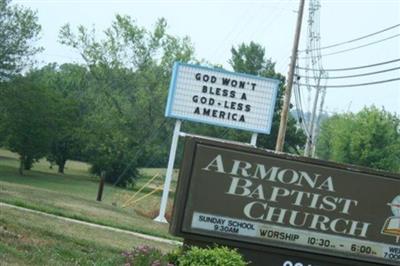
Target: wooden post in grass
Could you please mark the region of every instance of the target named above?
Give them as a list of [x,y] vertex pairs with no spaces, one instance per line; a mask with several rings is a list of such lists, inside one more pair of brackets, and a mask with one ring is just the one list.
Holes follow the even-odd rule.
[[98,187],[97,201],[101,201],[102,200],[102,196],[104,187],[105,177],[105,171],[102,171],[100,176],[99,189]]

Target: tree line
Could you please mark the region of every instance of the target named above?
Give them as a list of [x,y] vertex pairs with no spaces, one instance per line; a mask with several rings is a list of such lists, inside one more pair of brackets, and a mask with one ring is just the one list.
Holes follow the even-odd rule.
[[[139,26],[135,20],[128,16],[116,15],[109,28],[104,31],[104,38],[96,38],[95,28],[90,29],[80,26],[76,29],[67,24],[60,29],[59,42],[78,51],[83,59],[83,64],[51,64],[36,68],[31,56],[43,50],[33,45],[40,31],[37,14],[29,9],[11,4],[10,0],[2,0],[0,7],[0,28],[5,29],[0,35],[0,141],[3,146],[20,155],[20,173],[30,169],[37,160],[44,157],[63,173],[66,161],[72,159],[85,161],[91,164],[93,174],[106,173],[106,181],[123,186],[131,182],[138,176],[137,167],[166,167],[173,121],[164,118],[164,111],[173,62],[177,61],[197,64],[205,63],[195,58],[193,45],[188,37],[182,38],[169,34],[166,19],[159,19],[152,30]],[[285,82],[285,77],[275,71],[275,63],[269,59],[263,46],[253,42],[232,46],[229,63],[234,71],[281,79],[271,134],[260,136],[258,143],[260,147],[274,149]],[[246,142],[250,141],[250,133],[236,130],[185,122],[183,129],[188,132]],[[305,135],[297,126],[294,118],[290,116],[284,151],[300,154],[304,147]],[[326,151],[334,144],[322,140],[318,150],[324,159],[338,159]],[[394,115],[386,118],[398,122],[398,118]],[[399,140],[398,130],[392,135]],[[383,163],[373,167],[387,167]]]

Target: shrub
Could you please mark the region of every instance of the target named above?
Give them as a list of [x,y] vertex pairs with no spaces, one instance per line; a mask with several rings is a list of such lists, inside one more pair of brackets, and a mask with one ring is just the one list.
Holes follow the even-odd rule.
[[168,259],[166,255],[163,255],[161,251],[157,249],[150,247],[146,245],[142,245],[135,248],[131,251],[123,252],[122,254],[125,258],[125,266],[173,266],[173,264],[168,263]]
[[141,245],[133,249],[134,250],[121,253],[125,258],[125,266],[203,266],[243,266],[247,265],[242,256],[234,249],[230,249],[226,247],[201,248],[195,247],[191,247],[189,250],[185,251],[181,248],[172,251],[166,254],[162,254],[160,250],[145,245]]
[[178,249],[173,250],[168,253],[165,255],[167,259],[171,266],[172,265],[179,265],[179,259],[182,255],[183,257],[183,252],[184,252],[182,248],[178,248]]
[[[90,171],[93,174],[100,176],[102,171],[104,170],[106,174],[105,177],[105,182],[116,185],[121,187],[125,187],[130,185],[131,187],[135,185],[135,181],[139,176],[138,170],[135,165],[128,161],[128,158],[123,159],[119,158],[107,158],[95,159],[89,158],[89,160],[92,164]],[[96,155],[92,155],[93,157]]]
[[220,247],[208,248],[204,249],[196,247],[193,247],[182,255],[178,260],[180,266],[204,266],[208,265],[217,266],[243,266],[247,265],[242,256],[236,250],[225,247]]

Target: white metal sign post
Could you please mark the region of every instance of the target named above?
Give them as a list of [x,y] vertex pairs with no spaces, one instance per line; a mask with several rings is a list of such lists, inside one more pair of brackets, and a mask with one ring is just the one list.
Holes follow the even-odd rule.
[[167,223],[165,216],[166,209],[167,205],[169,192],[173,174],[173,168],[175,160],[176,152],[181,125],[181,120],[176,120],[173,135],[170,151],[167,170],[164,185],[162,197],[160,206],[160,210],[159,215],[153,220],[160,222]]
[[258,134],[257,133],[253,133],[251,137],[251,139],[250,144],[254,146],[256,146]]
[[181,124],[181,120],[186,120],[220,126],[244,130],[253,132],[250,143],[251,145],[256,146],[258,133],[269,134],[271,129],[276,97],[280,81],[275,79],[263,78],[245,74],[230,72],[220,69],[210,68],[194,65],[179,63],[175,63],[173,71],[165,114],[165,116],[177,119],[174,130],[161,202],[159,215],[154,220],[160,222],[167,222],[165,215],[168,200],[168,196],[173,173],[173,169],[180,131]]

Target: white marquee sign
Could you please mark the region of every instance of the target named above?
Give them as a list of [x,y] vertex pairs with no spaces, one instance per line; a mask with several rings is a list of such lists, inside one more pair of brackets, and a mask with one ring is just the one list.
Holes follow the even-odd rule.
[[270,134],[272,120],[277,92],[280,81],[275,79],[263,78],[255,76],[199,66],[180,63],[176,63],[174,66],[165,115],[174,118],[245,130],[258,133]]

